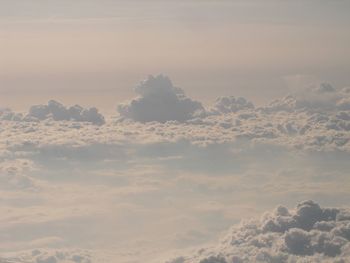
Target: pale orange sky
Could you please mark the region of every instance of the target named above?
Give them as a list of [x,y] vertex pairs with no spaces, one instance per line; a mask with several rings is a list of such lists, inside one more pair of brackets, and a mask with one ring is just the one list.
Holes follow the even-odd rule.
[[349,21],[343,8],[350,6],[345,2],[311,1],[304,5],[290,2],[266,1],[264,5],[258,1],[252,1],[247,4],[242,1],[190,1],[186,2],[162,1],[77,1],[73,4],[68,1],[16,1],[17,6],[10,1],[1,2],[0,23],[0,105],[22,110],[32,104],[41,103],[53,97],[68,103],[80,103],[113,109],[117,103],[133,96],[132,87],[149,74],[163,73],[169,75],[177,86],[181,86],[189,95],[208,102],[221,95],[234,95],[245,96],[259,103],[288,92],[289,84],[285,80],[302,75],[316,80],[332,82],[336,85],[350,85],[348,71],[350,64],[350,53],[348,47],[350,43]]

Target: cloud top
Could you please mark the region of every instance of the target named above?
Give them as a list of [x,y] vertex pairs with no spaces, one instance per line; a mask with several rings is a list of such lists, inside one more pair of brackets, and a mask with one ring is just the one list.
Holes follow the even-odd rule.
[[154,76],[150,75],[147,79],[143,81],[135,88],[135,92],[141,96],[136,98],[125,104],[118,105],[118,111],[122,117],[126,117],[135,121],[144,122],[150,122],[155,121],[163,123],[170,121],[174,121],[183,122],[192,118],[205,110],[200,102],[188,98],[180,88],[174,87],[171,81],[168,77],[162,75]]

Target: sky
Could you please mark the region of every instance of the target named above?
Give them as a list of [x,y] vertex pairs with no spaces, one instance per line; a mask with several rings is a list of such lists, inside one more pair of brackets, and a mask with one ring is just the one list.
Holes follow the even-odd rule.
[[172,77],[177,85],[185,88],[189,94],[209,103],[217,94],[246,96],[258,103],[264,103],[283,94],[294,88],[296,78],[301,85],[308,85],[310,81],[327,81],[340,86],[349,85],[348,69],[350,60],[348,50],[350,35],[348,28],[350,21],[348,14],[349,1],[270,1],[140,1],[93,1],[39,1],[5,1],[1,2],[0,21],[1,33],[0,52],[1,56],[0,71],[0,91],[2,95],[2,104],[15,109],[24,110],[31,105],[45,102],[54,95],[67,103],[73,103],[77,97],[83,104],[91,106],[95,105],[106,110],[114,110],[117,103],[132,97],[132,89],[137,82],[149,74],[163,73]]
[[0,262],[37,263],[153,263],[348,262],[350,258],[350,182],[349,178],[350,138],[350,29],[350,1],[291,1],[127,0],[0,0]]

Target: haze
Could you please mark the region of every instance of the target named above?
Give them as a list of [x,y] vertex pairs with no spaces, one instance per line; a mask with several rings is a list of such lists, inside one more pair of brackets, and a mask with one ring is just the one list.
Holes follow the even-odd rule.
[[296,85],[307,85],[311,82],[327,81],[339,86],[349,85],[348,71],[350,56],[348,49],[350,43],[348,1],[193,1],[78,1],[15,1],[1,1],[0,22],[0,82],[1,104],[17,109],[23,110],[31,105],[46,101],[54,95],[66,103],[73,103],[78,99],[82,104],[99,106],[106,110],[115,109],[116,103],[131,97],[133,86],[146,75],[161,73],[169,75],[191,95],[206,102],[212,102],[212,96],[233,94],[249,97],[257,103],[263,103],[286,93]]

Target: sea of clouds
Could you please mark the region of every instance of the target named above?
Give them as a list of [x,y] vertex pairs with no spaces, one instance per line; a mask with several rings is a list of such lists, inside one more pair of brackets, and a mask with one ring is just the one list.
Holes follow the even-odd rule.
[[[290,207],[300,203],[293,211],[281,206],[260,220],[235,226],[222,243],[214,247],[201,249],[170,261],[170,255],[165,255],[160,262],[198,262],[205,263],[228,262],[345,262],[349,257],[349,217],[346,209],[350,200],[350,182],[348,178],[350,150],[350,88],[334,88],[327,82],[275,100],[267,105],[258,107],[245,98],[231,96],[218,98],[210,107],[188,97],[183,90],[174,86],[168,76],[150,76],[135,88],[138,97],[119,105],[114,116],[104,116],[95,108],[84,108],[80,106],[67,106],[52,100],[46,104],[33,106],[26,112],[14,112],[9,109],[0,109],[0,240],[1,262],[139,262],[156,262],[157,257],[173,249],[183,250],[215,240],[226,229],[243,218],[255,217],[279,204]],[[315,202],[301,202],[310,199],[332,208],[322,208]]]

